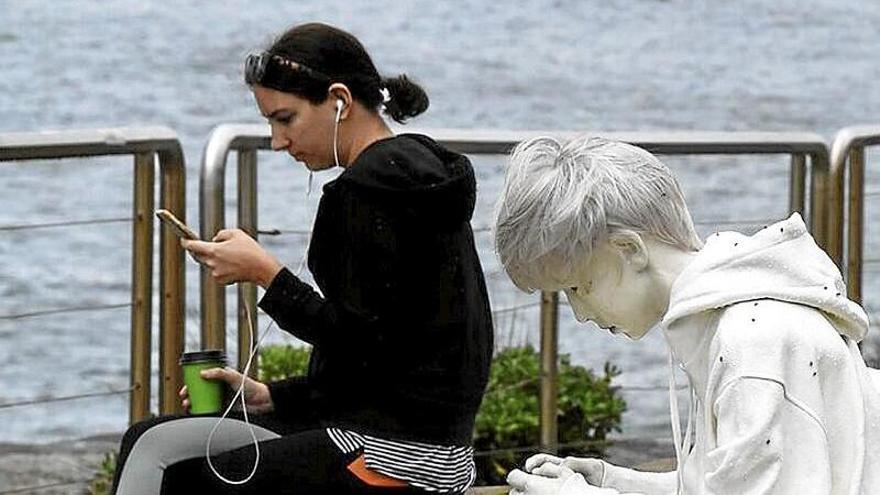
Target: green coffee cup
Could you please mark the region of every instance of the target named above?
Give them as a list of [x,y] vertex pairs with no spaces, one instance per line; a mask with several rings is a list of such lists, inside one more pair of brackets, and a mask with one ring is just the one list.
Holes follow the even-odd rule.
[[187,352],[182,354],[179,362],[183,369],[183,377],[189,396],[191,414],[204,414],[220,412],[223,402],[225,387],[225,382],[217,380],[208,380],[201,377],[200,372],[206,369],[226,366],[226,357],[224,352],[220,350],[203,350],[205,351]]

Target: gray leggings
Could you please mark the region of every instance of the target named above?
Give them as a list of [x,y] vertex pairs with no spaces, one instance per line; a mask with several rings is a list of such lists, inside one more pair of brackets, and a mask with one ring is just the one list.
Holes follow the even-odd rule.
[[[119,473],[119,478],[116,494],[122,495],[160,494],[165,470],[168,466],[184,460],[204,458],[206,451],[206,441],[211,430],[216,424],[219,418],[209,417],[191,417],[162,422],[151,427],[141,434],[130,451],[127,459]],[[225,419],[212,438],[212,453],[223,452],[254,444],[248,425],[236,419]],[[262,427],[254,425],[254,432],[258,441],[280,438],[280,435]]]
[[[241,485],[230,485],[217,478],[205,461],[206,439],[218,419],[214,417],[163,417],[146,420],[131,427],[123,437],[114,485],[116,494],[189,495],[200,493],[245,495],[250,494],[397,494],[426,493],[413,487],[379,488],[369,486],[349,472],[347,467],[361,452],[345,454],[331,441],[324,428],[310,421],[280,420],[272,414],[251,417],[260,446],[259,467],[251,480]],[[242,480],[250,474],[254,461],[253,441],[247,426],[238,419],[227,419],[218,429],[212,442],[212,463],[219,473],[230,480]]]

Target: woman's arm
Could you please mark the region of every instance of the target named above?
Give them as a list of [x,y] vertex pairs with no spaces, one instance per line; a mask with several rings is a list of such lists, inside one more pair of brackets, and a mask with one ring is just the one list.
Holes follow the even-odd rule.
[[303,282],[287,269],[283,268],[268,287],[259,305],[280,327],[312,345],[319,346],[328,342],[346,342],[353,346],[377,344],[384,334],[381,322],[379,318],[363,314],[345,305],[328,301],[319,295],[310,285]]
[[344,341],[359,344],[370,345],[377,336],[377,319],[360,313],[344,305],[329,302],[322,297],[309,285],[303,282],[284,267],[252,238],[240,229],[219,231],[212,242],[183,240],[182,244],[198,261],[211,269],[214,280],[218,283],[252,282],[268,289],[259,305],[282,328],[302,340],[314,345],[319,345],[328,341]]
[[269,399],[273,406],[272,410],[282,416],[287,416],[287,412],[307,410],[306,405],[310,399],[309,392],[310,388],[305,376],[298,376],[267,383]]
[[181,244],[197,261],[210,269],[215,282],[222,284],[229,284],[239,282],[252,282],[266,288],[283,266],[260,245],[256,240],[240,229],[225,229],[218,232],[211,242],[181,239]]

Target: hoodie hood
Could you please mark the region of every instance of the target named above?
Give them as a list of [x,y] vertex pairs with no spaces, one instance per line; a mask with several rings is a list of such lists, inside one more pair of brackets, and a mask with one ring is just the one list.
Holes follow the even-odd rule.
[[351,166],[344,171],[334,183],[347,184],[368,194],[375,194],[377,199],[393,208],[402,216],[409,216],[424,220],[457,224],[470,221],[475,207],[476,187],[473,169],[467,157],[444,148],[427,136],[415,134],[403,134],[378,141],[366,148]]
[[711,235],[707,240],[704,247],[673,283],[668,310],[661,323],[667,327],[680,318],[750,300],[771,299],[809,306],[823,312],[839,332],[857,342],[863,339],[868,329],[867,315],[860,306],[846,297],[846,288],[839,269],[823,250],[817,246],[799,214],[795,213],[787,219],[767,227],[751,236],[733,232],[723,232]]

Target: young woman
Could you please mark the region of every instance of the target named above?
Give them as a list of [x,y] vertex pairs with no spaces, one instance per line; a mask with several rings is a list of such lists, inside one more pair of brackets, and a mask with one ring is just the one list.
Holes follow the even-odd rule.
[[[382,79],[361,43],[347,32],[322,24],[305,24],[288,30],[265,52],[248,57],[244,76],[272,130],[272,149],[286,152],[313,171],[339,166],[346,169],[325,187],[314,224],[308,261],[321,296],[240,230],[222,230],[211,242],[185,241],[184,248],[212,270],[217,283],[255,282],[267,290],[258,305],[284,329],[314,346],[307,377],[266,384],[247,379],[245,389],[248,407],[264,413],[255,418],[260,442],[259,465],[249,482],[234,486],[219,479],[205,461],[205,441],[217,418],[162,418],[133,426],[122,441],[117,493],[356,493],[463,492],[474,479],[471,439],[474,420],[487,380],[493,346],[492,323],[486,288],[469,221],[475,205],[475,178],[469,161],[422,135],[393,135],[378,109],[399,122],[424,112],[429,102],[423,90],[404,76]],[[249,431],[240,421],[224,422],[214,440],[213,450],[227,450],[211,458],[213,466],[226,478],[245,479],[254,464],[254,449]],[[214,369],[204,375],[238,387],[243,376],[231,369]]]
[[637,494],[880,494],[880,376],[866,367],[857,345],[868,330],[867,316],[860,306],[847,298],[839,269],[812,239],[798,213],[750,236],[732,232],[715,233],[703,244],[696,235],[683,195],[670,171],[650,153],[636,147],[599,138],[579,139],[563,144],[547,137],[522,143],[513,154],[496,222],[496,247],[505,269],[519,288],[565,291],[577,318],[638,340],[658,323],[670,348],[670,375],[675,362],[687,375],[692,393],[691,416],[683,442],[671,374],[670,397],[678,471],[650,474],[591,459],[565,458],[540,453],[525,461],[525,471],[513,470],[507,478],[514,494],[542,495]]

